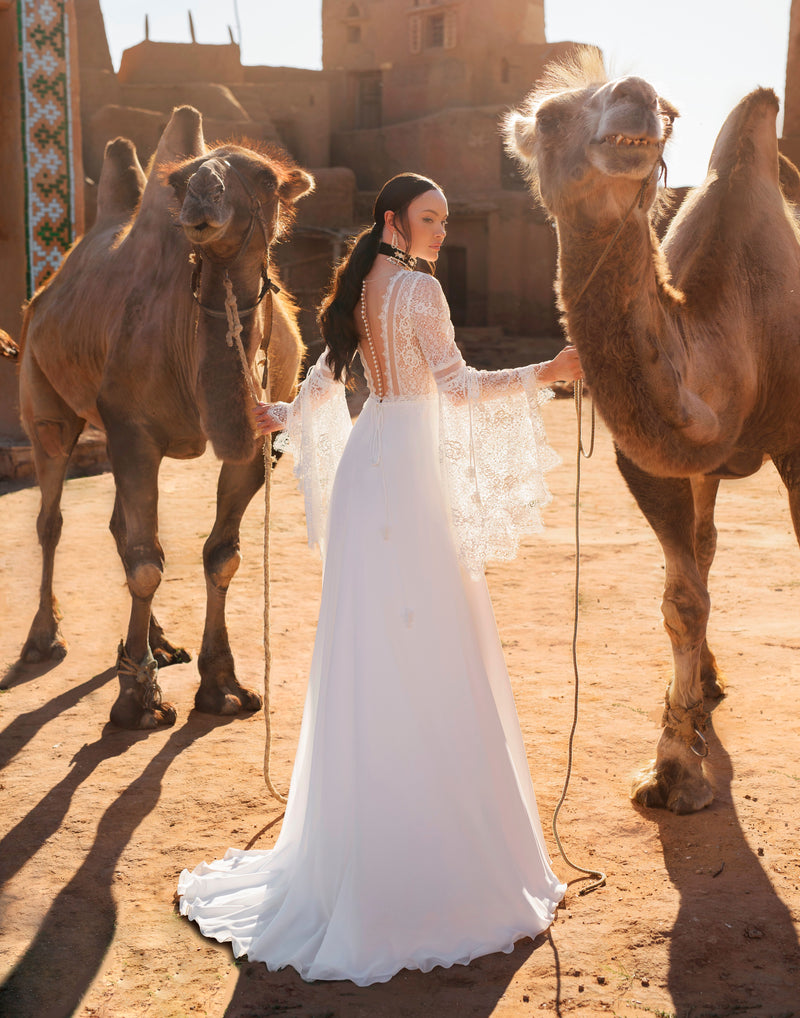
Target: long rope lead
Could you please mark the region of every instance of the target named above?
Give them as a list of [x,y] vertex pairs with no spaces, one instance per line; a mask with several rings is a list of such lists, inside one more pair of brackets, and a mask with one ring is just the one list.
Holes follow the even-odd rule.
[[557,828],[558,815],[567,795],[572,771],[574,750],[574,740],[578,723],[580,680],[577,656],[577,643],[579,619],[580,559],[580,505],[581,461],[582,457],[588,459],[593,455],[595,442],[595,411],[592,403],[590,442],[588,452],[583,445],[582,420],[583,383],[579,380],[574,383],[574,391],[577,422],[577,439],[575,505],[575,535],[576,557],[574,593],[574,619],[572,649],[572,654],[574,677],[574,695],[573,720],[568,742],[568,757],[567,770],[561,796],[553,814],[552,827],[554,837],[560,853],[566,863],[574,869],[589,876],[597,878],[594,882],[579,891],[579,895],[584,895],[606,884],[606,874],[600,870],[583,867],[572,861],[564,850]]
[[[265,722],[265,745],[263,767],[264,780],[270,794],[282,804],[287,803],[288,798],[278,791],[272,782],[270,767],[271,744],[270,691],[271,656],[270,625],[270,547],[269,540],[271,497],[272,447],[270,435],[264,437],[263,452],[265,476],[265,504],[263,558],[264,613],[263,620],[264,676],[263,687],[264,691],[263,702]],[[226,292],[226,311],[228,322],[227,342],[230,347],[235,344],[247,385],[254,404],[259,403],[259,396],[254,385],[251,368],[244,350],[241,338],[242,329],[237,302],[230,277],[226,269],[223,280]],[[263,380],[263,387],[268,391],[268,350],[264,350],[265,360]]]

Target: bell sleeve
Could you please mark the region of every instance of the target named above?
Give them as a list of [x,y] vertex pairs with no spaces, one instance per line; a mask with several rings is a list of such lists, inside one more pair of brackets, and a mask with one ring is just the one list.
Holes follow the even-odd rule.
[[439,395],[439,452],[441,472],[459,559],[473,578],[481,575],[488,560],[508,561],[516,557],[522,536],[543,530],[541,510],[552,499],[544,475],[561,460],[548,443],[540,408],[554,394],[537,383],[543,364],[488,372],[467,366],[456,344],[447,303],[437,279],[419,274],[410,304],[418,341],[436,382]]
[[336,471],[352,427],[352,423],[346,401],[344,384],[334,376],[326,360],[326,349],[308,372],[292,403],[273,403],[274,418],[285,428],[274,444],[277,450],[290,452],[294,461],[294,473],[304,497],[309,547],[317,545],[323,558],[326,546],[328,509]]

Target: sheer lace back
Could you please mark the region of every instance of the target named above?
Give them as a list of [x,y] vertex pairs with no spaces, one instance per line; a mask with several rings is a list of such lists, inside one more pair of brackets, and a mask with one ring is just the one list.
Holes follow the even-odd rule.
[[358,311],[358,327],[361,338],[359,351],[371,393],[378,398],[412,398],[435,395],[436,382],[426,361],[414,323],[411,298],[415,281],[429,277],[403,269],[399,269],[388,277],[379,275],[364,280]]

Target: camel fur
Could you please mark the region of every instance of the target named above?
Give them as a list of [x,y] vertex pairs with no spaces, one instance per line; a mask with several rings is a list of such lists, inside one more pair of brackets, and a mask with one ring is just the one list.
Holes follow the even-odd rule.
[[[227,715],[259,708],[261,696],[239,684],[225,622],[225,593],[240,561],[239,528],[244,509],[264,481],[264,459],[251,415],[252,401],[237,352],[226,344],[227,321],[210,313],[225,309],[224,273],[229,273],[240,310],[255,305],[268,269],[269,245],[287,230],[296,200],[313,188],[313,179],[282,154],[265,155],[233,144],[207,152],[199,113],[191,107],[176,108],[160,140],[149,175],[145,177],[131,142],[120,138],[108,144],[99,185],[97,221],[71,251],[56,274],[31,300],[24,317],[20,361],[21,418],[31,441],[42,499],[37,528],[44,558],[40,603],[21,656],[26,662],[60,658],[66,653],[53,586],[53,561],[62,526],[59,506],[67,460],[86,422],[105,429],[117,493],[110,526],[124,565],[131,598],[130,624],[118,658],[119,695],[111,710],[111,721],[124,728],[143,729],[175,723],[175,710],[162,700],[157,665],[189,658],[169,643],[150,610],[165,567],[157,521],[159,465],[163,457],[189,458],[201,455],[209,439],[221,461],[216,520],[203,550],[207,592],[206,620],[198,662],[200,684],[194,703],[199,710]],[[267,336],[271,291],[243,321],[242,339],[255,385],[260,385],[260,348],[269,342],[269,399],[291,399],[303,351],[292,301],[281,293],[274,299],[274,328]],[[190,286],[199,258],[203,263],[197,302]]]
[[[794,193],[797,180],[779,163],[776,130],[777,97],[761,87],[744,98],[729,115],[715,143],[704,183],[686,197],[660,245],[650,219],[662,155],[678,112],[640,77],[608,80],[596,50],[582,50],[568,64],[551,67],[523,104],[505,120],[506,146],[525,168],[534,192],[555,221],[559,247],[556,289],[566,331],[578,350],[596,406],[613,434],[620,470],[661,543],[667,568],[662,613],[675,660],[656,759],[636,780],[632,794],[636,802],[684,813],[701,809],[713,800],[713,788],[704,767],[706,706],[723,693],[717,665],[705,639],[710,606],[708,578],[716,547],[714,505],[721,479],[749,476],[771,457],[787,488],[794,526],[800,538],[800,384],[800,238],[793,208],[781,192]],[[622,229],[592,280],[586,283],[616,231]]]

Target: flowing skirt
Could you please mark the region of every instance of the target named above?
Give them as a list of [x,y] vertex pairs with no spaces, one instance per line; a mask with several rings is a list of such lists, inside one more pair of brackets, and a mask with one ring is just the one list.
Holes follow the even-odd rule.
[[485,581],[471,579],[458,563],[444,501],[437,457],[437,399],[376,402],[370,397],[354,427],[338,469],[332,494],[320,613],[301,731],[285,817],[275,848],[265,851],[228,850],[224,858],[180,875],[181,910],[208,936],[232,944],[234,954],[265,962],[271,971],[291,965],[306,979],[348,979],[360,985],[386,981],[403,968],[429,970],[499,951],[510,952],[516,940],[547,929],[565,889],[550,868],[510,685]]

